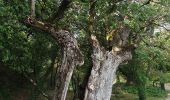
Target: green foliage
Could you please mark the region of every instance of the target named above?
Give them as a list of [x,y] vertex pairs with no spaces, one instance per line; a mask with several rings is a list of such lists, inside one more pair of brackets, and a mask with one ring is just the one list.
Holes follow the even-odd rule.
[[[58,51],[58,46],[56,46],[55,41],[46,33],[39,31],[38,32],[33,29],[32,29],[27,26],[25,26],[24,21],[26,18],[30,13],[30,8],[29,1],[12,0],[12,1],[5,1],[0,0],[0,11],[1,9],[0,16],[0,24],[1,22],[0,29],[0,60],[12,71],[17,71],[15,72],[20,73],[27,79],[26,83],[28,83],[31,88],[33,84],[29,82],[32,78],[36,83],[37,87],[34,91],[38,95],[40,94],[38,90],[39,89],[43,91],[47,90],[48,80],[47,82],[50,72],[51,74],[52,70],[48,71],[53,65],[51,65],[53,59],[55,59],[57,55]],[[6,90],[12,88],[9,86],[2,90],[2,95],[8,94],[11,95],[10,93],[14,91],[15,90],[7,91]],[[53,5],[55,3],[49,2]],[[6,95],[6,99],[2,99],[4,100],[8,99]],[[37,6],[41,6],[38,3]],[[26,89],[28,91],[31,89]],[[0,67],[4,67],[5,66],[0,66]],[[47,8],[50,9],[50,7]],[[36,12],[39,13],[41,12]],[[17,87],[18,88],[21,86]]]
[[165,97],[167,94],[167,92],[159,88],[155,87],[147,87],[146,89],[146,93],[148,96],[157,97]]
[[[147,31],[148,20],[150,22],[148,26],[157,27],[160,22],[170,22],[170,17],[169,10],[170,0],[157,0],[156,3],[153,2],[147,5],[142,6],[144,2],[138,3],[131,2],[128,0],[97,0],[95,11],[96,15],[94,21],[94,32],[102,46],[107,47],[106,34],[107,34],[106,27],[111,31],[124,25],[128,25],[131,30],[131,38],[130,42],[134,43],[136,39],[142,37],[142,41],[137,42],[139,46],[135,51],[132,62],[130,60],[128,65],[120,66],[120,71],[124,77],[128,80],[133,81],[136,87],[129,87],[125,89],[129,92],[137,93],[137,89],[142,91],[146,91],[147,95],[155,96],[159,96],[165,94],[161,90],[153,88],[146,88],[146,90],[143,90],[148,82],[149,81],[158,80],[162,82],[170,82],[169,78],[169,74],[165,74],[170,71],[170,61],[169,63],[170,55],[169,50],[170,43],[169,34],[168,32],[151,34]],[[51,74],[51,77],[57,75],[53,69],[54,64],[60,65],[61,61],[60,46],[56,44],[54,40],[46,33],[29,27],[24,24],[24,20],[30,15],[30,0],[0,0],[0,60],[12,70],[14,70],[18,73],[27,74],[29,78],[34,79],[37,83],[37,87],[46,92],[50,80],[49,77]],[[85,0],[73,0],[73,2],[69,5],[69,9],[65,13],[63,19],[51,22],[56,25],[60,29],[65,29],[75,34],[81,49],[84,55],[85,60],[85,64],[81,67],[77,67],[74,72],[77,77],[79,81],[77,85],[83,84],[84,79],[90,72],[92,65],[91,57],[92,49],[89,40],[88,26],[89,8],[89,1]],[[55,0],[36,0],[36,19],[47,22],[52,14],[53,15],[60,3],[59,1]],[[1,94],[8,96],[3,90]],[[167,47],[168,49],[162,49],[162,47]],[[151,43],[151,45],[146,44],[145,42]],[[37,91],[32,91],[38,94]],[[138,35],[140,37],[134,37]],[[157,95],[158,92],[161,95]],[[57,59],[57,62],[54,60]],[[31,35],[27,35],[31,33]]]
[[134,86],[127,86],[123,87],[123,89],[124,90],[129,93],[137,94],[137,92],[138,92],[136,87]]
[[[167,94],[167,92],[160,89],[161,88],[149,86],[147,87],[146,87],[145,91],[147,96],[150,97],[165,97]],[[124,86],[123,89],[123,91],[134,94],[137,94],[138,92],[138,91],[137,87],[133,86]]]

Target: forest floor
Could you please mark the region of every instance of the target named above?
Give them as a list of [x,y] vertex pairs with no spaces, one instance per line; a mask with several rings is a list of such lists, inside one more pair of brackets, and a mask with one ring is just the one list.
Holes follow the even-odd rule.
[[168,93],[166,99],[166,100],[170,100],[170,83],[166,84],[165,87],[166,91],[168,91]]

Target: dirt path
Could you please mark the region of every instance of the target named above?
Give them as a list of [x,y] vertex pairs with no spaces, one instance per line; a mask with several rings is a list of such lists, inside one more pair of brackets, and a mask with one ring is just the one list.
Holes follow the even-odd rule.
[[170,83],[169,83],[165,85],[165,88],[168,92],[168,94],[165,100],[170,100]]

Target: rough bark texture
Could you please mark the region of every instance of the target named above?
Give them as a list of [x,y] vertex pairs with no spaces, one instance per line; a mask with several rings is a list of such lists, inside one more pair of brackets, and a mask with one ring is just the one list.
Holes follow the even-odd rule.
[[54,94],[53,100],[65,100],[68,88],[73,71],[74,67],[77,65],[82,65],[84,62],[83,56],[79,48],[76,40],[72,34],[67,31],[63,30],[59,30],[59,31],[55,29],[52,25],[46,24],[42,22],[30,19],[29,17],[25,22],[25,23],[41,30],[43,30],[51,34],[51,35],[57,42],[63,46],[63,56],[61,68],[59,69],[59,73],[57,77],[55,89]]
[[116,71],[120,63],[124,61],[132,58],[130,51],[126,51],[119,53],[114,52],[110,51],[106,51],[103,47],[100,47],[99,43],[94,35],[93,37],[92,35],[93,49],[93,56],[92,54],[93,65],[91,73],[91,76],[89,78],[88,84],[87,84],[85,96],[84,100],[110,100],[112,89],[113,82],[116,78]]

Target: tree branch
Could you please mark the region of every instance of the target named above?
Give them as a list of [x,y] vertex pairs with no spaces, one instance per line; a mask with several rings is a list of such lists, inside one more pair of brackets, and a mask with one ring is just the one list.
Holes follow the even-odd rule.
[[33,27],[44,31],[49,32],[49,29],[52,28],[53,25],[52,25],[48,23],[46,23],[39,21],[36,20],[31,18],[32,17],[28,17],[24,22],[25,24]]
[[35,6],[36,0],[31,0],[31,18],[35,18]]
[[56,26],[46,23],[44,23],[40,21],[36,21],[35,19],[31,19],[29,16],[26,21],[25,19],[25,24],[26,24],[35,28],[48,32],[58,43],[63,45],[63,47],[69,49],[74,51],[72,52],[76,52],[75,55],[70,55],[73,56],[75,63],[75,65],[82,65],[84,62],[83,55],[80,50],[78,46],[77,40],[75,38],[71,33],[65,30],[59,30],[54,27]]
[[98,1],[94,0],[90,0],[90,6],[89,13],[88,24],[88,28],[89,38],[93,33],[94,35],[94,30],[93,26],[94,24],[95,10],[96,2]]
[[55,20],[59,20],[63,18],[64,17],[64,13],[67,9],[69,5],[71,2],[71,0],[63,0],[58,8],[58,10],[56,10],[56,11],[48,20],[50,23],[54,21]]

